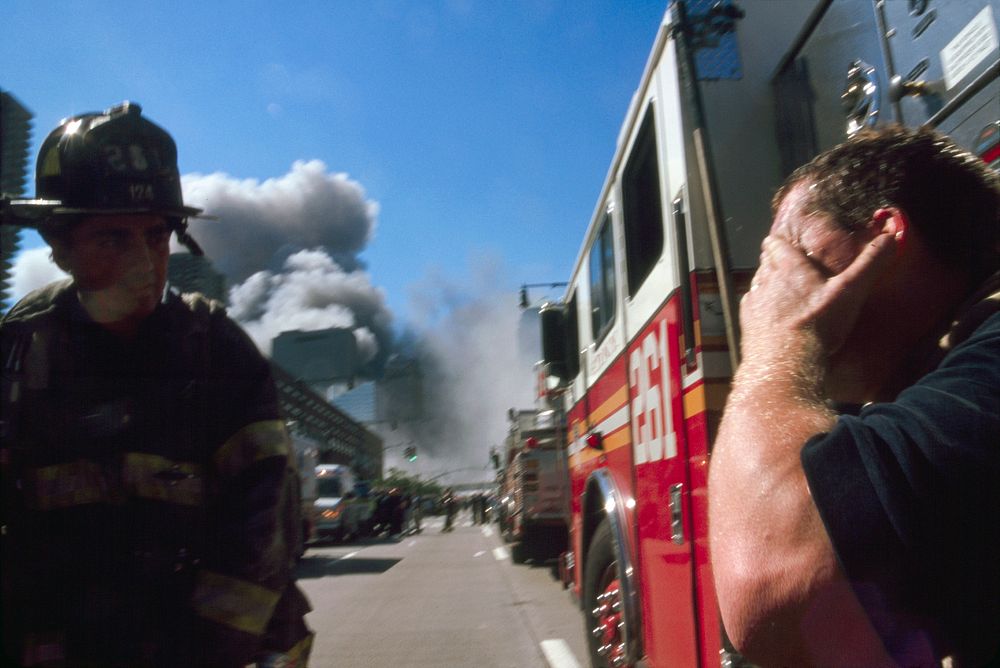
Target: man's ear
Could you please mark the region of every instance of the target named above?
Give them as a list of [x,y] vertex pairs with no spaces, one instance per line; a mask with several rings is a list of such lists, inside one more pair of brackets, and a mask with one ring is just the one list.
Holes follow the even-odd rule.
[[896,207],[878,208],[872,215],[871,229],[874,236],[885,233],[893,233],[898,248],[903,248],[910,234],[910,222],[908,216],[903,210]]

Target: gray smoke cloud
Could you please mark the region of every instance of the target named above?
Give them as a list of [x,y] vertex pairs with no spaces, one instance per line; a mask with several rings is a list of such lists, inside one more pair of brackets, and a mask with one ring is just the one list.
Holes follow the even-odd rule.
[[271,340],[282,332],[294,330],[311,331],[333,327],[352,329],[357,340],[362,364],[371,362],[380,350],[377,333],[388,333],[391,326],[391,317],[385,306],[383,292],[371,284],[369,276],[361,271],[346,272],[322,250],[304,250],[293,254],[286,259],[280,272],[260,271],[230,290],[229,314],[240,323],[263,351],[270,353]]
[[[412,326],[396,346],[400,356],[414,360],[420,370],[422,389],[418,420],[399,423],[390,440],[415,443],[422,454],[417,463],[423,471],[463,470],[447,480],[486,480],[493,476],[488,460],[490,446],[501,446],[508,430],[507,408],[534,408],[534,363],[538,358],[538,329],[534,313],[520,311],[516,294],[500,289],[508,272],[496,258],[478,258],[476,274],[464,284],[434,272],[411,288]],[[393,395],[394,403],[386,408],[388,416],[413,414],[412,397]],[[413,467],[401,462],[400,467],[407,471]]]
[[241,282],[262,269],[279,269],[287,256],[299,250],[321,248],[346,271],[352,271],[360,266],[356,255],[367,246],[374,234],[379,204],[366,199],[362,186],[341,173],[331,175],[322,161],[295,161],[289,173],[281,177],[259,181],[255,179],[237,179],[223,173],[184,175],[182,185],[186,201],[219,219],[214,221],[192,219],[192,232],[216,267],[234,283]]
[[51,250],[46,246],[21,251],[14,259],[11,271],[11,281],[10,285],[11,305],[15,303],[29,292],[42,287],[52,282],[64,279],[68,277],[51,259]]
[[182,184],[186,202],[203,209],[218,220],[190,220],[191,231],[217,270],[224,274],[232,286],[230,293],[230,314],[245,328],[263,352],[270,354],[271,340],[283,331],[310,331],[334,327],[351,328],[358,342],[362,362],[361,375],[376,376],[392,348],[392,315],[386,305],[384,292],[373,285],[358,255],[372,239],[377,224],[378,204],[367,199],[361,185],[344,174],[331,174],[323,162],[296,161],[287,175],[267,180],[237,179],[223,173],[184,175]]

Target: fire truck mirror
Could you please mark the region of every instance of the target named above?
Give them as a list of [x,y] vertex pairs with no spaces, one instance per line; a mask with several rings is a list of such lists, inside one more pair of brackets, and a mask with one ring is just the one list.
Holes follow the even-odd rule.
[[566,334],[565,310],[562,304],[555,304],[547,303],[541,307],[539,311],[541,328],[542,348],[542,360],[545,366],[545,372],[549,375],[558,378],[561,383],[568,380],[566,353],[567,349]]

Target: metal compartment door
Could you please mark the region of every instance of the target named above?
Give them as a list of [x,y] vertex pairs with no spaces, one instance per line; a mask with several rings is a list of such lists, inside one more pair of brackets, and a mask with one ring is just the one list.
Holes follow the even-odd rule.
[[849,125],[874,125],[897,120],[888,95],[891,74],[887,66],[879,34],[877,16],[872,0],[834,0],[817,10],[818,21],[810,27],[779,67],[774,80],[777,128],[782,157],[782,169],[786,174],[824,150],[846,139]]
[[1000,17],[1000,0],[893,0],[884,3],[887,31],[887,41],[898,76],[892,95],[898,97],[903,122],[912,126],[930,123],[967,148],[977,150],[977,139],[986,127],[1000,119],[1000,41],[997,36]]

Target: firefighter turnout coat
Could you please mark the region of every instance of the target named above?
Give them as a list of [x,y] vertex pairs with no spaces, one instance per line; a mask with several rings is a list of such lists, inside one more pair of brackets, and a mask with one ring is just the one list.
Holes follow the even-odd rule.
[[51,285],[24,298],[2,321],[3,405],[3,649],[7,663],[25,666],[243,666],[265,650],[307,655],[311,636],[302,620],[309,604],[294,583],[294,543],[298,528],[295,474],[290,464],[290,446],[267,361],[219,305],[200,296],[168,294],[132,341],[122,341],[91,321],[77,301],[71,280]]

